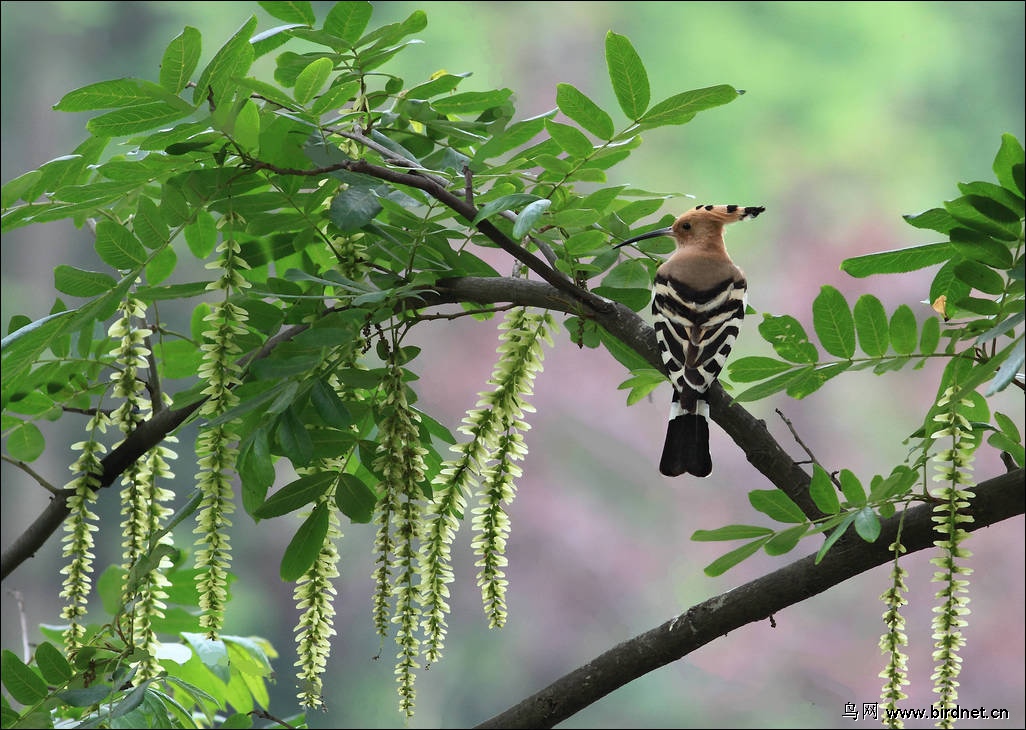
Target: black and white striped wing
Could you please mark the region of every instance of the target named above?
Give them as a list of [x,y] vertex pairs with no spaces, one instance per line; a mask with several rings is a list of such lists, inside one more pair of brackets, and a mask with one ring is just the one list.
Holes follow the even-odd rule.
[[726,280],[719,285],[707,290],[696,290],[681,282],[659,275],[655,279],[653,307],[656,322],[655,327],[663,361],[667,368],[683,413],[698,413],[707,417],[707,406],[700,396],[706,392],[719,375],[738,335],[746,304],[746,280],[740,277]]

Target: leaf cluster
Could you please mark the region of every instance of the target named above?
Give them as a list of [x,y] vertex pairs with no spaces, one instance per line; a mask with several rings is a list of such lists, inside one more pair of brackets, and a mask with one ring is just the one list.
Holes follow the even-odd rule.
[[[851,307],[838,289],[824,285],[812,304],[812,322],[819,346],[811,340],[803,325],[792,315],[763,314],[757,330],[778,357],[748,356],[727,363],[733,383],[755,383],[733,397],[738,403],[759,400],[783,391],[793,398],[806,398],[836,376],[868,368],[879,376],[911,365],[919,369],[932,357],[947,362],[938,385],[939,395],[952,386],[967,403],[977,445],[988,432],[988,442],[1021,468],[1026,460],[1022,438],[1012,418],[989,407],[986,399],[1014,384],[1021,389],[1024,354],[1024,154],[1021,142],[1006,134],[992,164],[998,183],[980,181],[958,185],[962,196],[906,220],[915,227],[940,232],[948,241],[852,258],[842,263],[842,269],[855,277],[908,272],[940,264],[925,304],[937,312],[919,323],[912,308],[902,303],[890,315],[877,297],[863,293]],[[937,405],[924,407],[922,426],[909,436],[917,442],[909,463],[896,466],[888,477],[873,476],[868,493],[855,474],[846,468],[833,475],[816,462],[808,489],[816,506],[827,518],[812,520],[783,492],[758,490],[748,493],[754,509],[789,527],[780,530],[743,524],[695,532],[693,539],[702,541],[746,539],[750,541],[708,565],[705,572],[716,576],[762,549],[773,556],[790,551],[803,536],[828,533],[817,554],[817,563],[851,525],[862,539],[873,543],[879,534],[879,520],[895,514],[896,506],[913,498],[912,490],[934,444],[933,423]],[[647,385],[654,379],[645,371],[620,387]],[[976,390],[987,383],[983,395]]]

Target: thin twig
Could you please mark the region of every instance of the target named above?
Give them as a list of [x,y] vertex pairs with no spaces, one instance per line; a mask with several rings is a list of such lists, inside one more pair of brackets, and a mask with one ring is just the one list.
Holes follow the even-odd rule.
[[53,486],[46,480],[25,463],[21,461],[15,460],[5,454],[1,454],[2,459],[24,471],[45,489],[53,495],[58,495],[59,489]]
[[471,310],[450,314],[427,314],[417,315],[411,319],[417,321],[446,320],[454,320],[462,317],[503,312],[521,306],[514,304],[510,304],[505,306]]
[[115,411],[112,409],[86,409],[67,406],[62,406],[62,411],[66,413],[71,413],[93,417],[100,413],[109,416]]
[[784,422],[790,431],[795,441],[805,452],[809,456],[811,463],[819,467],[830,476],[831,480],[839,490],[841,486],[835,474],[824,468],[823,466],[799,436],[791,421],[785,416],[779,408],[775,410],[778,415]]
[[464,193],[467,204],[472,205],[474,204],[474,197],[472,173],[468,165],[464,165],[462,171],[464,176],[465,188],[465,193]]
[[292,729],[296,727],[264,710],[254,710],[249,713],[252,716],[268,720],[277,724],[282,727]]
[[23,651],[23,660],[26,664],[30,662],[32,653],[28,636],[28,629],[23,597],[20,591],[14,590],[8,590],[8,594],[13,597],[17,606]]
[[152,338],[149,334],[145,339],[147,351],[146,359],[148,364],[149,374],[146,380],[146,387],[149,392],[151,403],[151,410],[156,413],[164,409],[162,390],[157,364],[152,343]]

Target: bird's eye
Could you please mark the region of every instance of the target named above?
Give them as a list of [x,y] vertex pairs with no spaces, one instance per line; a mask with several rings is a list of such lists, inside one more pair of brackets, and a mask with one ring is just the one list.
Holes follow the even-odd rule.
[[692,226],[689,222],[686,222],[681,225],[682,230],[690,230]]

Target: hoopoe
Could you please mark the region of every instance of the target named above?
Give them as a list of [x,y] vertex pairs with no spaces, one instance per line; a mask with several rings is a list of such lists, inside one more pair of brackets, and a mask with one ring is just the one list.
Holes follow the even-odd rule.
[[679,216],[670,227],[651,231],[618,244],[616,248],[650,238],[667,235],[675,238],[676,250],[657,270],[652,308],[660,351],[674,390],[659,471],[668,477],[688,473],[705,478],[713,471],[709,449],[708,402],[703,398],[720,373],[736,339],[747,302],[747,283],[743,272],[732,261],[725,248],[723,227],[730,223],[756,217],[764,211],[764,207],[728,205],[701,205]]

